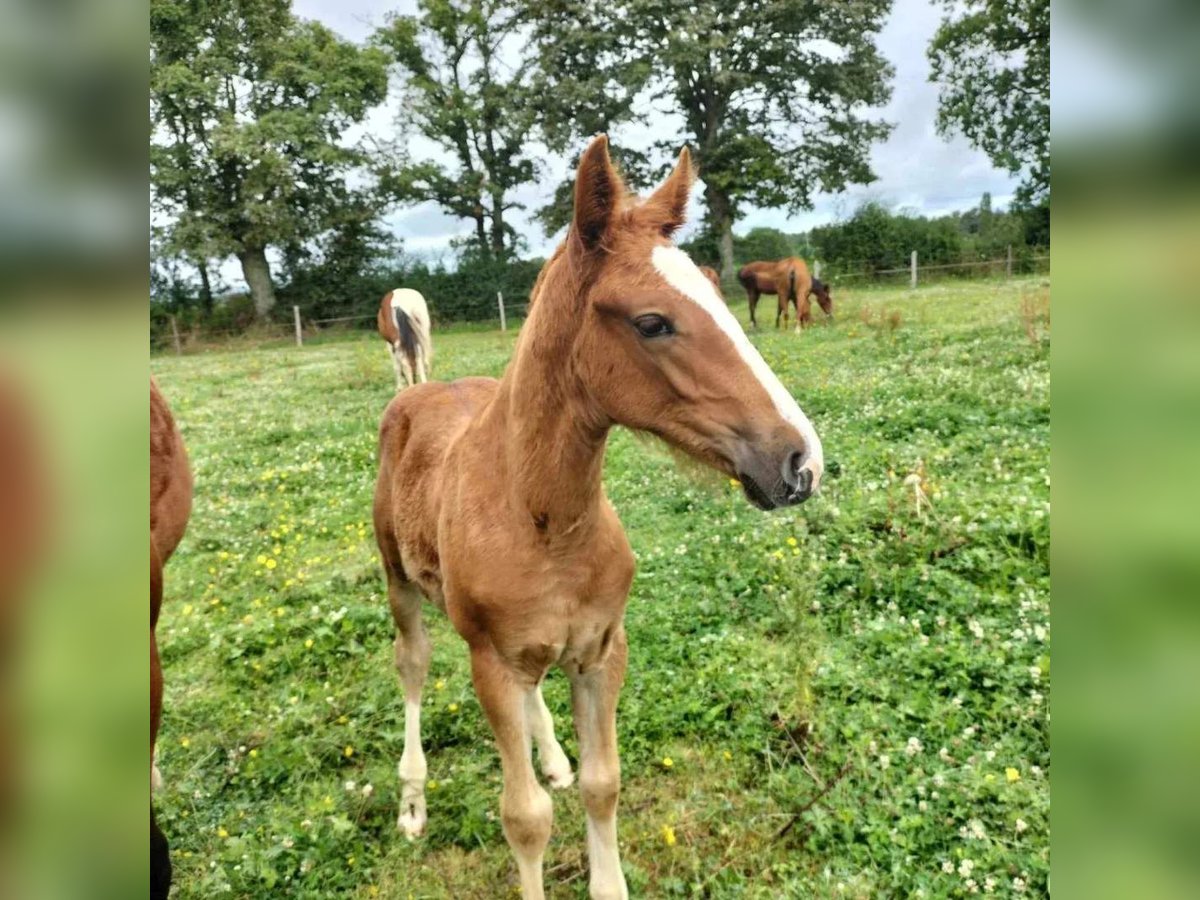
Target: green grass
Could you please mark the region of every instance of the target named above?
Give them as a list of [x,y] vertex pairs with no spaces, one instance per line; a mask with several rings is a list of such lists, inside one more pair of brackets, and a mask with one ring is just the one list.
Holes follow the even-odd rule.
[[[604,481],[639,560],[627,617],[631,662],[618,716],[624,778],[619,838],[633,897],[964,897],[972,890],[1045,895],[1049,869],[1049,345],[1032,343],[1022,322],[1021,298],[1036,282],[988,283],[838,293],[838,322],[797,335],[765,329],[753,338],[821,431],[829,467],[822,494],[798,510],[760,514],[724,479],[715,487],[678,472],[666,453],[619,430],[611,440]],[[430,779],[428,834],[411,845],[395,829],[404,705],[391,662],[391,626],[369,523],[378,417],[392,393],[392,367],[378,338],[365,336],[315,346],[154,359],[153,367],[183,429],[196,475],[196,503],[187,538],[167,567],[167,595],[159,628],[167,687],[159,760],[167,785],[156,801],[174,853],[176,898],[275,897],[485,898],[517,894],[515,871],[498,822],[499,761],[471,688],[465,647],[439,612],[427,613],[435,650],[423,708]],[[587,896],[582,807],[575,790],[555,795],[555,832],[545,860],[550,898]],[[436,333],[438,377],[501,373],[514,333]],[[576,760],[565,678],[554,672],[545,691],[567,754]]]

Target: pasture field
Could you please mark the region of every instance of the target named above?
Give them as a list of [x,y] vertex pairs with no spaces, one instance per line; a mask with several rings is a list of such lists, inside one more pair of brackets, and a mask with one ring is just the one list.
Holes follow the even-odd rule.
[[[626,620],[631,658],[618,718],[624,782],[618,829],[631,896],[711,898],[1045,896],[1049,872],[1049,342],[1037,318],[1049,279],[835,293],[838,321],[798,335],[766,328],[752,338],[823,435],[828,469],[822,494],[799,509],[761,514],[725,479],[698,479],[656,446],[617,429],[608,450],[605,483],[639,560]],[[157,810],[173,851],[176,898],[246,897],[479,898],[517,896],[515,869],[498,821],[500,765],[471,686],[465,647],[440,612],[427,611],[434,653],[422,716],[429,769],[427,833],[411,845],[395,829],[404,704],[392,664],[392,628],[370,525],[377,423],[394,387],[391,364],[377,336],[358,333],[311,346],[153,358],[151,366],[182,427],[196,473],[196,502],[188,534],[168,568],[160,633],[166,684]],[[555,831],[546,858],[548,896],[586,898],[584,816],[576,789],[555,794]],[[502,373],[516,332],[435,332],[437,377]],[[564,677],[552,672],[544,692],[568,756],[577,759]]]

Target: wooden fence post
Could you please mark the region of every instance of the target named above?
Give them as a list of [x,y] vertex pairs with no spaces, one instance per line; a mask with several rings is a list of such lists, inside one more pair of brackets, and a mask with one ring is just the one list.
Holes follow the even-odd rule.
[[1006,269],[1006,278],[1011,279],[1013,272],[1013,249],[1011,243],[1007,246]]
[[497,291],[497,297],[501,330],[506,332],[506,321],[505,310],[502,292]]
[[176,316],[170,316],[170,321],[175,351],[177,355],[182,355],[182,350],[181,339],[178,330]]
[[913,250],[911,254],[911,261],[910,265],[911,275],[911,288],[915,289],[918,284],[918,255],[916,250]]
[[300,311],[298,305],[293,305],[293,310],[295,334],[295,338],[297,347],[303,347],[302,333],[302,329]]

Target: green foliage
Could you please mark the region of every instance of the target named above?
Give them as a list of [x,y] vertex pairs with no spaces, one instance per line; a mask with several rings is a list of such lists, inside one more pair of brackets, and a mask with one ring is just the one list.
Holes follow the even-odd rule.
[[927,49],[932,68],[930,79],[939,86],[938,128],[941,133],[959,132],[988,155],[995,165],[1014,173],[1024,170],[1026,177],[1022,189],[1022,202],[1032,207],[1048,205],[1050,181],[1050,0],[944,0],[948,14]]
[[[792,255],[811,259],[813,254],[806,235],[789,235],[771,227],[756,227],[745,234],[733,236],[733,251],[735,264],[739,266],[752,261],[781,259]],[[694,239],[680,246],[698,263],[716,267],[721,265],[719,237],[709,229],[703,229]]]
[[427,161],[413,162],[403,150],[387,167],[381,186],[390,197],[401,202],[433,201],[453,216],[474,220],[476,251],[503,257],[515,251],[518,236],[505,217],[510,210],[525,208],[511,197],[513,191],[534,181],[538,170],[529,152],[530,132],[536,122],[535,95],[519,13],[512,5],[492,0],[420,0],[418,16],[395,16],[376,34],[376,42],[386,48],[405,76],[402,125],[438,145],[455,163],[450,167]]
[[[1049,352],[1027,340],[1019,308],[1026,283],[843,292],[836,321],[798,336],[767,329],[751,338],[822,431],[828,466],[821,495],[799,509],[760,514],[727,482],[706,486],[680,473],[666,454],[618,429],[606,455],[605,484],[639,561],[626,618],[631,661],[618,712],[623,784],[619,817],[622,857],[633,896],[737,898],[1047,896],[1050,796]],[[395,830],[404,704],[392,662],[392,627],[370,526],[378,419],[393,394],[392,372],[377,338],[366,336],[296,349],[157,358],[153,368],[184,432],[196,475],[196,503],[187,536],[166,570],[166,596],[158,631],[166,682],[157,809],[172,846],[177,900],[223,896],[467,900],[515,896],[515,869],[498,821],[500,762],[471,686],[466,648],[441,613],[426,611],[434,651],[422,716],[430,779],[428,835],[411,844]],[[555,795],[555,834],[545,863],[550,897],[586,898],[586,840],[577,789]],[[517,334],[458,330],[435,334],[440,378],[501,373]],[[566,679],[553,672],[545,695],[569,758],[577,760]],[[862,321],[902,307],[904,325],[883,341]]]
[[692,146],[705,186],[709,225],[721,241],[722,258],[729,262],[732,223],[744,203],[797,210],[808,207],[815,190],[837,191],[849,184],[872,181],[867,154],[872,143],[885,137],[890,128],[864,111],[887,101],[891,68],[879,55],[873,42],[891,5],[887,0],[815,4],[801,0],[782,0],[664,4],[655,0],[621,0],[592,6],[588,28],[565,28],[564,17],[576,13],[581,3],[557,0],[532,4],[549,93],[556,89],[556,71],[589,72],[593,83],[615,84],[623,91],[669,102],[666,107],[683,114],[683,132],[663,136],[655,150],[673,155],[685,140]]
[[[154,207],[165,223],[159,230],[164,252],[199,261],[236,254],[242,259],[262,314],[273,300],[263,249],[301,244],[327,233],[347,206],[373,202],[347,185],[347,174],[367,161],[361,151],[342,140],[346,130],[386,97],[386,56],[378,49],[360,49],[340,39],[319,23],[297,20],[286,0],[152,0],[150,12],[151,46],[151,182]],[[268,276],[265,282],[250,277],[255,263]]]

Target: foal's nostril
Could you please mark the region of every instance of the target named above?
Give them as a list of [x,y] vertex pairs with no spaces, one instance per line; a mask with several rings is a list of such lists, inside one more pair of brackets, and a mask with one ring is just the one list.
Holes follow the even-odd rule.
[[793,451],[785,460],[783,467],[782,475],[786,484],[793,489],[797,487],[806,473],[811,481],[811,472],[802,468],[807,457],[803,452]]

